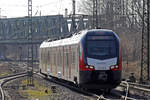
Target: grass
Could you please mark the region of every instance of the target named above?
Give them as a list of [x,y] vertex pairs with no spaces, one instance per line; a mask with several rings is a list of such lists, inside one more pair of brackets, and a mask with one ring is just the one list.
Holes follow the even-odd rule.
[[0,72],[0,74],[1,78],[2,76],[6,76],[11,75],[7,72]]
[[[33,98],[39,98],[45,96],[49,96],[51,94],[51,90],[48,88],[41,85],[35,80],[34,81],[34,87],[29,87],[25,90],[20,90],[21,95],[30,99]],[[27,80],[23,80],[21,83],[23,84],[21,85],[26,85],[27,84]],[[47,90],[47,93],[44,91]]]
[[7,76],[11,74],[10,69],[9,71],[8,63],[0,63],[0,70],[1,68],[0,73],[0,77]]
[[50,91],[49,90],[48,94],[44,92],[44,90],[39,91],[41,90],[23,90],[22,93],[25,97],[27,96],[29,98],[38,98],[44,96],[49,96],[50,95]]

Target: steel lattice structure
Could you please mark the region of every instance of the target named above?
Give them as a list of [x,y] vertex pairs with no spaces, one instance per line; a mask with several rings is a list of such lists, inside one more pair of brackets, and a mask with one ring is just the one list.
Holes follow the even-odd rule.
[[34,84],[33,81],[33,49],[32,36],[33,38],[32,29],[32,0],[28,0],[28,32],[27,36],[28,34],[27,39],[29,43],[30,41],[30,44],[28,44],[28,72],[27,85],[33,85]]
[[99,24],[98,17],[98,0],[93,0],[93,23],[92,28],[98,28],[98,22]]
[[145,81],[150,80],[150,72],[149,59],[149,55],[150,57],[149,52],[149,38],[150,40],[149,35],[149,27],[150,29],[149,20],[149,13],[150,15],[149,10],[150,10],[149,6],[150,6],[149,0],[143,0],[143,20],[142,35],[142,48],[141,53],[142,51],[141,60],[141,76],[140,78],[141,82],[147,82]]

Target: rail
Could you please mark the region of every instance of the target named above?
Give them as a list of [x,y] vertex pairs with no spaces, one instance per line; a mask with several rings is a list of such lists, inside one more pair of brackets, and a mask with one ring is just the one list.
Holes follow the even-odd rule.
[[[130,88],[128,89],[132,89],[141,91],[150,93],[150,89],[149,85],[145,85],[134,83],[128,83]],[[121,84],[119,85],[122,87],[127,87],[125,85]]]
[[27,73],[18,73],[20,74],[11,75],[3,77],[0,78],[0,87],[1,97],[2,95],[1,100],[5,100],[5,97],[4,92],[2,88],[3,85],[9,81],[17,78],[23,77],[27,75]]
[[[51,82],[61,85],[74,91],[80,93],[90,96],[91,96],[97,100],[110,100],[108,99],[109,97],[107,99],[107,95],[106,98],[104,93],[101,93],[99,96],[99,93],[94,93],[87,91],[86,91],[83,89],[76,87],[78,86],[67,84],[64,82],[57,81],[57,79],[55,80],[54,81],[52,77],[52,79],[46,78],[45,77],[45,76],[39,73],[35,75],[41,76],[40,77],[45,79]],[[126,85],[127,90],[126,88],[127,92],[126,90],[126,96],[122,97],[124,96],[120,94],[116,94],[116,96],[113,92],[112,95],[109,96],[120,97],[118,98],[123,99],[128,100],[126,99],[131,100],[136,100],[133,98],[126,97],[128,96],[129,84],[127,82],[123,82],[123,84],[127,84]]]
[[[56,79],[45,78],[46,77],[45,76],[39,73],[35,75],[41,76],[40,77],[45,79],[46,80],[47,80],[54,83],[61,85],[72,90],[86,95],[91,96],[97,99],[98,100],[100,100],[97,98],[101,98],[102,100],[107,100],[105,99],[104,99],[105,98],[101,95],[100,96],[96,94],[94,94],[90,92],[88,92],[84,90],[81,88],[79,89],[77,86],[73,85],[67,84],[64,82],[57,81],[57,79],[55,80]],[[102,98],[103,97],[103,99]]]
[[128,82],[124,81],[122,81],[122,84],[126,84],[126,91],[125,100],[127,100],[128,95],[129,91],[129,86]]

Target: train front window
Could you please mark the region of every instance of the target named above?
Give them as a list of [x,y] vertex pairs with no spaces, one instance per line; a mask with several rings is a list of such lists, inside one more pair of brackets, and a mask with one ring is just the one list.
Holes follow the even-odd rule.
[[87,56],[93,58],[101,59],[105,59],[112,58],[117,56],[116,53],[116,44],[114,40],[94,40],[96,41],[92,40],[88,40],[87,43]]

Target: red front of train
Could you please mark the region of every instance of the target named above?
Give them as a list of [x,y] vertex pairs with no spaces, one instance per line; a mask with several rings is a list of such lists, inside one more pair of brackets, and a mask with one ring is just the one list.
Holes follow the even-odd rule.
[[120,41],[118,37],[114,32],[106,30],[90,30],[92,31],[88,31],[86,35],[82,37],[81,42],[80,40],[80,45],[79,64],[79,70],[80,68],[79,75],[79,85],[85,88],[90,89],[110,89],[114,88],[120,84],[121,80],[121,76],[122,64],[120,46]]

